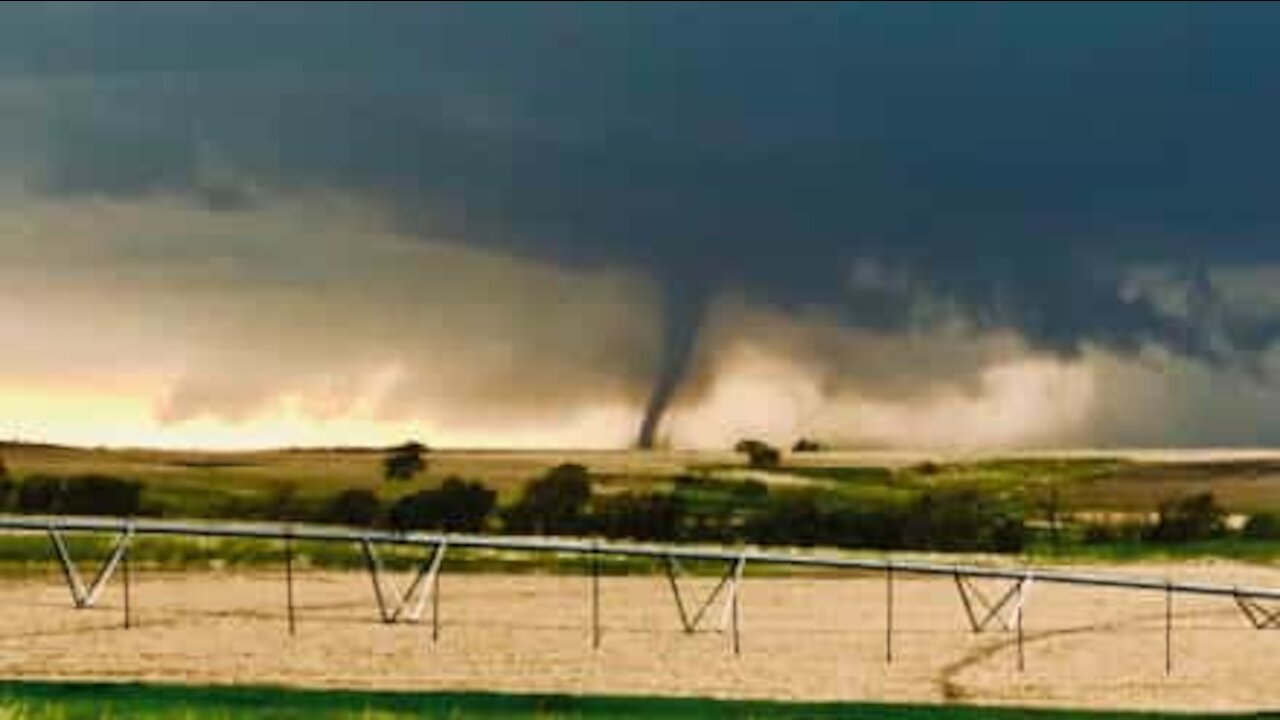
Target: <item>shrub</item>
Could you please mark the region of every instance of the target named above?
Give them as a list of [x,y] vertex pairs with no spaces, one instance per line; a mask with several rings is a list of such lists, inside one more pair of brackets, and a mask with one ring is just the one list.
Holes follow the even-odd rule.
[[17,503],[17,509],[25,513],[51,513],[56,511],[58,502],[60,498],[62,482],[60,478],[44,475],[34,475],[25,479],[18,488]]
[[324,519],[329,522],[347,525],[360,526],[371,526],[376,524],[381,513],[381,504],[375,493],[367,489],[348,489],[335,495],[325,508]]
[[61,485],[61,498],[57,505],[58,511],[67,514],[90,515],[129,516],[137,514],[141,503],[142,485],[138,482],[101,474],[88,474],[67,478]]
[[1027,528],[1022,518],[1006,514],[999,514],[994,517],[989,532],[986,549],[999,553],[1017,553],[1022,551],[1026,544],[1027,536]]
[[1242,536],[1247,539],[1254,540],[1280,540],[1280,514],[1274,513],[1263,513],[1250,516],[1242,530]]
[[805,438],[801,438],[796,441],[792,447],[792,453],[820,452],[826,449],[822,443]]
[[1082,539],[1083,543],[1093,545],[1109,544],[1119,542],[1139,542],[1149,533],[1149,528],[1142,523],[1134,522],[1103,522],[1091,522],[1083,525]]
[[1109,544],[1119,539],[1117,528],[1110,524],[1099,522],[1091,522],[1084,525],[1082,533],[1082,542],[1089,545]]
[[889,549],[903,547],[903,509],[888,504],[875,507],[841,507],[831,512],[827,519],[828,530],[831,544],[843,547],[866,547],[880,549]]
[[1211,491],[1179,498],[1171,499],[1161,503],[1158,513],[1157,522],[1150,529],[1146,538],[1154,542],[1177,543],[1211,539],[1224,536],[1226,532],[1226,511],[1219,505]]
[[414,441],[391,448],[383,459],[383,469],[384,479],[388,481],[409,481],[426,469],[426,462],[423,455],[429,452],[429,448],[421,443]]
[[593,526],[597,532],[607,537],[654,541],[670,541],[678,539],[683,518],[683,504],[677,496],[664,493],[627,493],[595,499],[592,508]]
[[716,481],[711,480],[704,476],[687,474],[682,474],[676,476],[673,480],[673,485],[676,492],[696,492],[702,489],[714,486]]
[[426,529],[450,532],[474,532],[482,530],[496,503],[497,493],[478,482],[467,481],[457,477],[449,477],[437,488],[424,490],[401,498],[390,509],[390,520],[393,527],[399,530]]
[[1011,508],[1003,507],[990,495],[975,488],[946,488],[926,492],[908,508],[904,522],[904,543],[911,548],[956,551],[981,551],[1020,552],[1027,536],[1022,515]]
[[303,514],[298,498],[298,486],[291,482],[285,482],[274,485],[258,510],[265,519],[280,521],[297,520],[302,518]]
[[563,464],[550,469],[543,477],[527,484],[519,500],[504,513],[504,522],[507,529],[514,532],[544,534],[570,534],[583,530],[587,525],[586,510],[592,494],[591,484],[587,468],[578,464]]
[[735,485],[732,491],[734,498],[738,500],[750,503],[758,503],[766,499],[769,494],[769,489],[767,484],[755,479],[747,479]]
[[781,544],[811,546],[827,540],[829,536],[827,530],[828,524],[816,496],[812,493],[789,492],[775,496],[763,511],[751,517],[747,522],[744,529],[747,540],[762,544]]
[[781,457],[780,452],[775,448],[761,441],[753,439],[745,439],[738,442],[735,446],[735,452],[747,454],[749,466],[753,468],[768,469],[779,467]]
[[24,480],[18,487],[16,507],[19,511],[27,513],[59,513],[87,515],[129,516],[138,514],[141,504],[142,487],[139,482],[101,474],[87,474],[66,478],[44,475],[33,475]]
[[741,530],[733,517],[726,513],[709,514],[704,512],[700,513],[689,512],[681,524],[680,537],[694,542],[723,543],[737,542],[742,539]]

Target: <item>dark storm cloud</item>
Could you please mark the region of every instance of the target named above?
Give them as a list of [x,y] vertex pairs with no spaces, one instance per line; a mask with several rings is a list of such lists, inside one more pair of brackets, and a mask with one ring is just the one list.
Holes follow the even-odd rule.
[[[46,87],[48,154],[34,182],[52,194],[126,196],[184,192],[213,207],[240,208],[306,189],[340,189],[382,203],[409,229],[575,265],[640,266],[668,290],[667,342],[650,403],[649,432],[684,375],[708,301],[725,288],[782,308],[825,307],[851,325],[891,330],[912,320],[913,298],[882,288],[850,287],[850,267],[867,258],[908,277],[979,327],[1014,329],[1036,347],[1069,354],[1087,341],[1126,350],[1150,341],[1190,355],[1226,361],[1271,343],[1277,317],[1205,324],[1212,311],[1170,315],[1144,295],[1119,292],[1130,266],[1159,262],[1194,280],[1213,267],[1277,262],[1280,99],[1280,8],[1237,5],[991,5],[583,6],[156,6],[92,5],[0,9],[0,74]],[[1214,288],[1192,282],[1200,306],[1215,304]]]

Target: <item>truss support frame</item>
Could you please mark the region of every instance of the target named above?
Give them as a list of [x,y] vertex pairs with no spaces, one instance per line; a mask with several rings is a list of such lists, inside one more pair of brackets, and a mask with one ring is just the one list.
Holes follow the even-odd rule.
[[[376,603],[381,621],[386,624],[395,624],[405,622],[420,623],[428,602],[432,602],[434,610],[436,606],[441,568],[448,545],[447,539],[434,544],[428,558],[419,565],[409,586],[402,591],[392,578],[387,575],[383,561],[373,541],[363,537],[360,542],[370,575]],[[433,622],[433,638],[435,633]]]

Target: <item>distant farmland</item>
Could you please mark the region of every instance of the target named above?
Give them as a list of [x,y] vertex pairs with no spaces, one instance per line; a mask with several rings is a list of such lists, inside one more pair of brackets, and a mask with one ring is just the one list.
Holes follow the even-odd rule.
[[[875,452],[819,452],[786,454],[778,467],[749,467],[746,456],[734,452],[664,451],[434,451],[426,454],[426,470],[407,482],[387,482],[383,477],[384,451],[376,449],[310,449],[251,452],[199,452],[91,449],[0,443],[9,478],[4,500],[5,512],[23,511],[21,486],[33,479],[99,475],[140,485],[140,505],[130,515],[331,521],[326,509],[341,492],[367,491],[385,514],[399,499],[436,487],[452,476],[495,490],[498,508],[483,523],[488,532],[510,531],[499,522],[502,510],[516,502],[530,483],[567,462],[583,465],[597,503],[622,495],[671,497],[690,522],[778,510],[778,524],[806,524],[792,506],[826,512],[845,507],[858,518],[876,510],[908,507],[923,496],[962,488],[1008,516],[1021,518],[1030,534],[1013,547],[1042,555],[1047,550],[1076,557],[1130,557],[1151,552],[1253,558],[1280,555],[1280,542],[1264,541],[1242,544],[1231,536],[1150,548],[1136,541],[1138,529],[1111,534],[1094,530],[1118,523],[1150,523],[1163,502],[1209,492],[1237,531],[1251,515],[1275,512],[1280,506],[1280,456],[1274,453],[1166,452],[1015,454],[995,457],[947,456]],[[743,539],[730,527],[721,534],[653,539],[737,542]],[[871,548],[855,537],[841,546]],[[599,532],[588,527],[573,527],[568,534]],[[792,538],[782,535],[773,540],[787,545]],[[984,550],[984,544],[957,547]]]
[[902,471],[932,460],[943,469],[931,482],[972,481],[1018,487],[1043,481],[1061,482],[1073,510],[1154,511],[1154,501],[1165,495],[1211,489],[1232,510],[1244,512],[1280,507],[1280,453],[1269,451],[1111,451],[973,456],[899,452],[819,452],[787,455],[781,467],[774,471],[750,470],[743,455],[727,451],[557,451],[441,450],[430,452],[428,469],[411,483],[397,486],[384,483],[381,470],[382,451],[375,449],[311,449],[234,452],[90,449],[32,444],[0,443],[0,453],[13,475],[103,473],[139,479],[158,492],[228,494],[261,493],[281,484],[296,484],[302,493],[323,493],[357,486],[398,494],[455,475],[481,480],[505,494],[513,494],[526,482],[562,462],[582,463],[606,485],[622,487],[661,483],[683,473],[757,477],[769,482],[859,483],[868,487],[884,475],[876,470]]

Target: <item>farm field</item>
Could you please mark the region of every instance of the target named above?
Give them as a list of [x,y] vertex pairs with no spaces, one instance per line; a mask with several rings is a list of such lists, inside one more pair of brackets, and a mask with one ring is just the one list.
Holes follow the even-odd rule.
[[[1172,675],[1164,675],[1164,595],[1040,585],[1028,595],[1024,672],[1019,672],[1011,633],[970,633],[950,579],[903,578],[896,582],[892,665],[885,663],[885,584],[882,576],[747,577],[742,596],[742,655],[734,657],[726,633],[682,633],[667,584],[661,575],[607,577],[602,584],[602,646],[591,649],[587,579],[573,575],[446,573],[441,582],[439,642],[432,642],[429,625],[383,625],[377,621],[367,574],[312,570],[297,576],[298,630],[287,635],[284,586],[279,572],[138,572],[133,579],[133,629],[122,628],[120,585],[115,581],[96,610],[71,610],[66,589],[50,565],[46,574],[8,579],[0,590],[0,675],[13,679],[49,681],[136,681],[221,686],[243,684],[332,689],[717,698],[803,702],[851,702],[1190,711],[1254,711],[1280,708],[1280,670],[1272,661],[1280,635],[1251,628],[1229,600],[1176,598]],[[1280,586],[1280,568],[1218,562],[1123,565],[1107,571],[1244,584]],[[688,592],[708,591],[712,577],[686,579]]]
[[[1025,615],[1025,670],[1019,673],[1013,633],[971,633],[950,578],[896,580],[892,664],[887,664],[884,576],[749,568],[742,599],[742,655],[732,655],[728,634],[713,631],[722,609],[713,607],[702,632],[684,634],[665,578],[644,560],[606,560],[602,585],[603,646],[591,648],[588,586],[581,560],[453,550],[442,581],[440,640],[432,643],[430,626],[380,624],[359,548],[312,542],[295,543],[298,633],[288,635],[280,543],[238,539],[140,538],[132,547],[131,629],[123,629],[120,577],[113,580],[98,608],[75,611],[42,533],[0,537],[0,678],[0,716],[90,717],[154,707],[154,716],[234,717],[244,701],[286,717],[311,716],[320,702],[336,717],[403,717],[421,712],[448,717],[707,717],[988,717],[994,708],[1084,711],[1247,712],[1280,708],[1280,672],[1269,662],[1280,634],[1253,629],[1230,601],[1176,597],[1172,675],[1165,677],[1163,594],[1035,585]],[[1050,565],[1169,578],[1280,587],[1280,542],[1232,533],[1201,540],[1159,543],[1126,535],[1084,542],[1085,523],[1147,521],[1167,498],[1210,492],[1230,514],[1270,513],[1280,506],[1280,454],[1265,452],[1086,452],[984,456],[859,452],[790,453],[777,468],[750,467],[744,455],[728,452],[570,452],[432,451],[424,473],[401,483],[383,479],[384,450],[318,449],[228,453],[93,449],[0,444],[11,486],[6,511],[22,511],[19,489],[34,478],[103,475],[140,484],[143,515],[311,522],[334,496],[354,488],[373,492],[383,508],[456,476],[483,483],[509,508],[537,480],[567,462],[585,466],[595,498],[661,492],[678,499],[691,520],[785,505],[801,493],[853,509],[911,507],[933,492],[965,487],[1026,521],[1027,542],[1016,552],[895,550],[892,555],[949,562]],[[1051,544],[1039,503],[1051,489],[1074,526],[1068,542]],[[107,551],[111,537],[73,533],[66,540],[83,573]],[[691,564],[681,586],[695,597],[710,591],[723,567]],[[401,572],[421,559],[409,550],[386,551],[387,566]],[[495,510],[479,532],[508,532],[506,517]],[[856,544],[841,544],[844,553],[881,558],[884,551]],[[686,538],[684,543],[738,547],[740,539]],[[985,584],[988,597],[1003,591],[999,584]]]
[[852,496],[881,497],[906,494],[923,488],[963,483],[998,491],[1020,491],[1058,485],[1066,511],[1151,512],[1162,498],[1210,490],[1233,512],[1267,511],[1280,507],[1280,452],[1271,450],[1125,450],[1020,452],[992,455],[873,451],[831,451],[787,454],[777,469],[748,468],[744,455],[727,451],[559,451],[439,450],[428,453],[426,470],[410,482],[388,483],[382,479],[382,451],[368,448],[272,450],[245,452],[97,449],[0,442],[0,455],[13,478],[101,474],[141,481],[150,504],[170,515],[203,514],[216,509],[264,502],[285,488],[312,502],[350,488],[369,489],[390,500],[454,476],[477,480],[495,489],[504,501],[513,498],[528,481],[563,463],[582,463],[604,491],[662,488],[682,474],[733,480],[755,479],[774,487],[834,488]]

